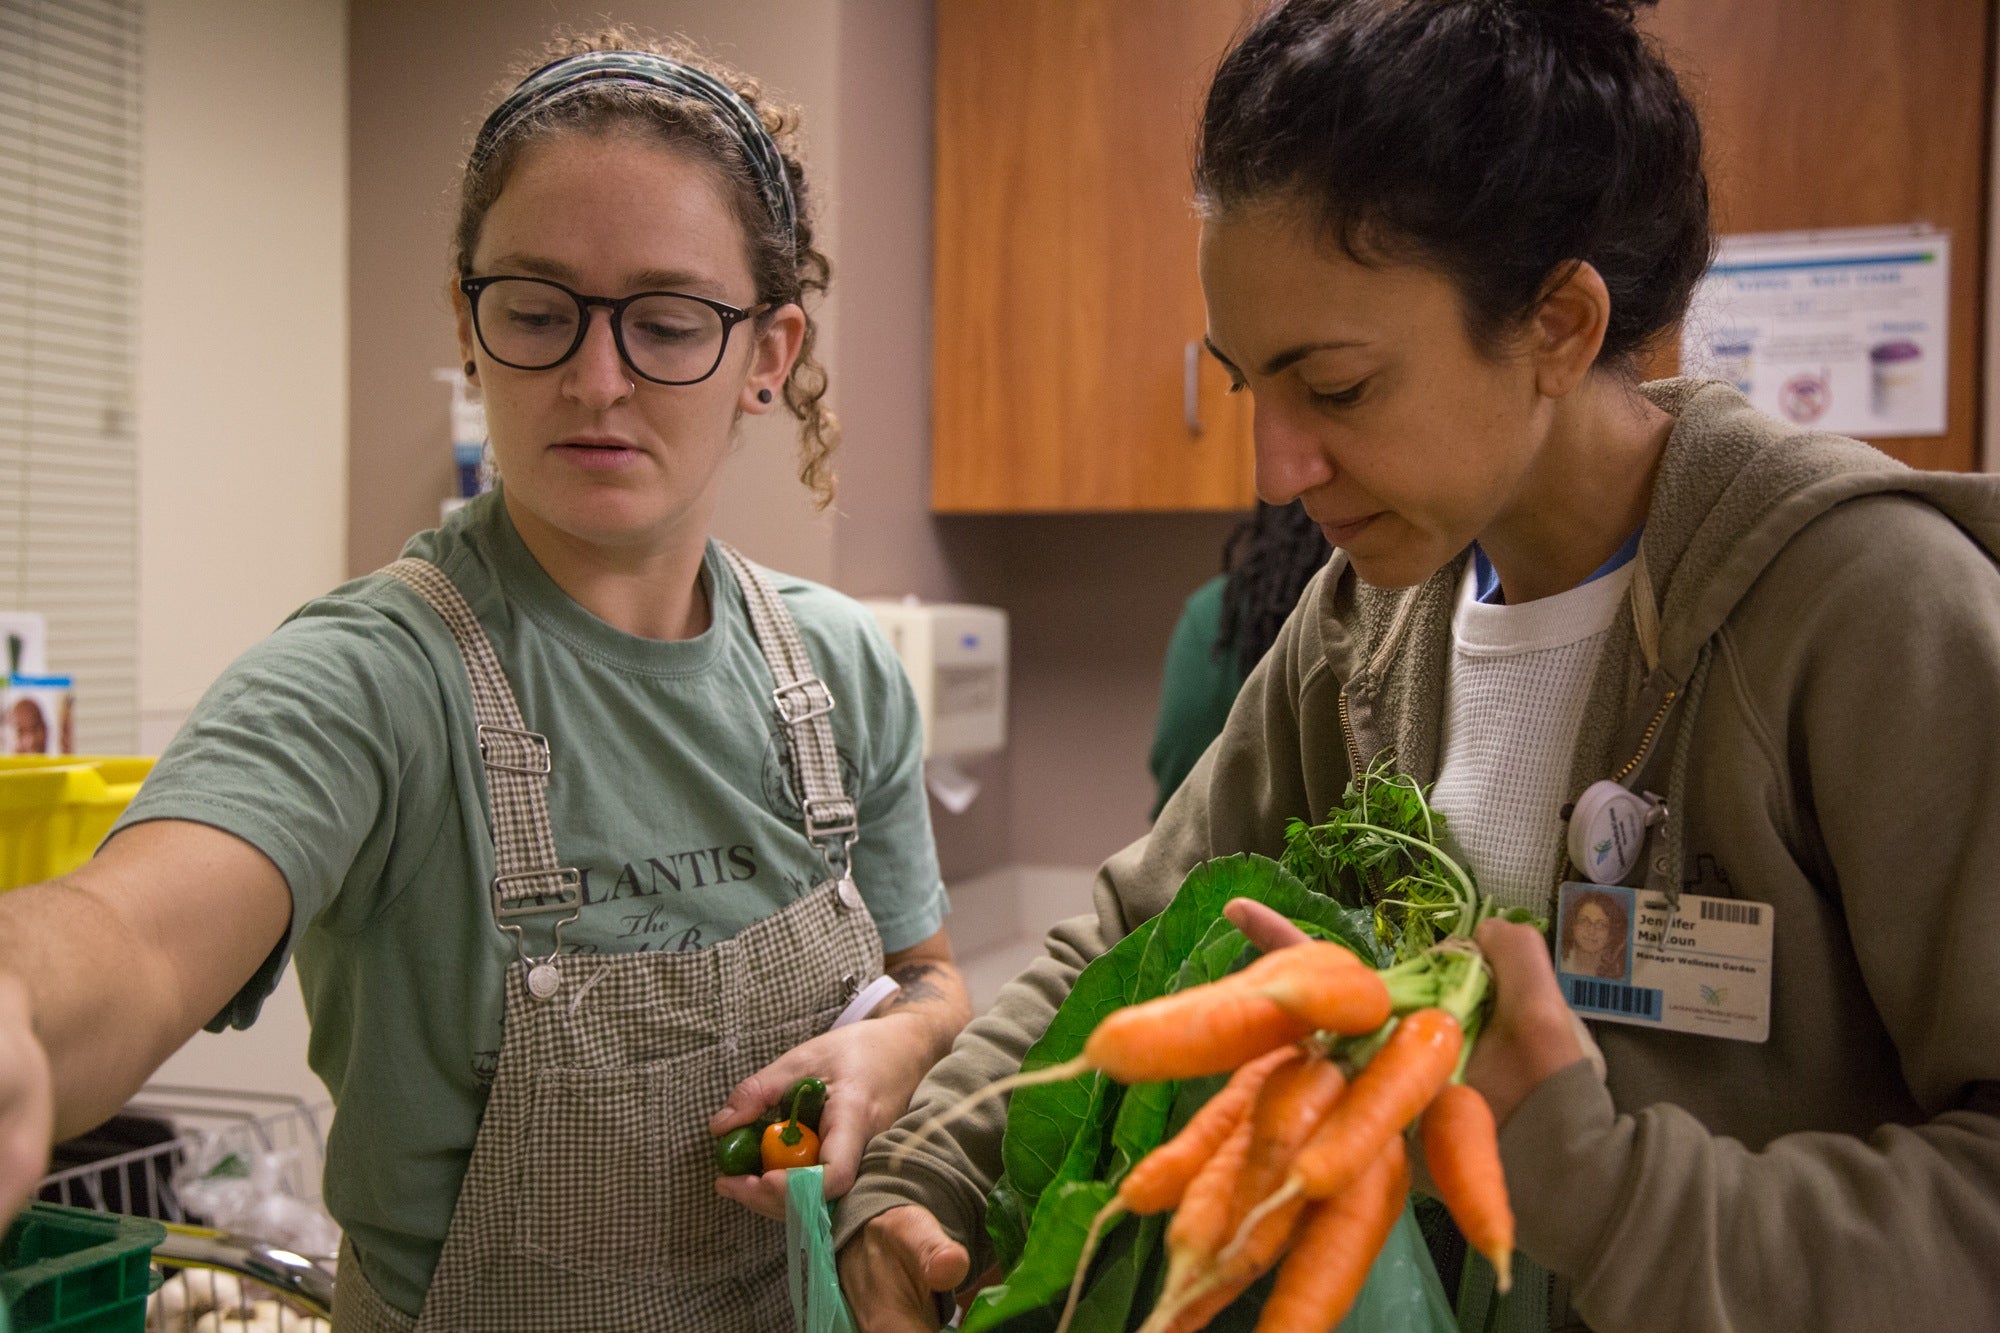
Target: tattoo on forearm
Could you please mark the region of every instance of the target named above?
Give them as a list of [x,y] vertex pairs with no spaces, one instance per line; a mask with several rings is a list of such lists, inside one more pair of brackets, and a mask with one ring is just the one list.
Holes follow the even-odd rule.
[[944,999],[944,991],[934,979],[946,970],[941,964],[928,962],[910,962],[891,968],[888,974],[899,983],[901,990],[892,997],[886,1008],[893,1009]]

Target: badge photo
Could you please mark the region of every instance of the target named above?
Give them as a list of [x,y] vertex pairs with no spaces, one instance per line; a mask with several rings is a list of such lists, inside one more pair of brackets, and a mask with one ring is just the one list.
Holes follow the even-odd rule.
[[1630,981],[1634,919],[1634,890],[1620,886],[1599,886],[1568,883],[1562,886],[1559,903],[1557,970],[1565,975],[1621,982]]

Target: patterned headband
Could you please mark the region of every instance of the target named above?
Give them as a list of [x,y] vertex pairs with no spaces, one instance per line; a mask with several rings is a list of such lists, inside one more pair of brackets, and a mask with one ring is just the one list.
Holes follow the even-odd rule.
[[642,51],[599,51],[563,58],[534,71],[489,115],[478,134],[469,164],[474,173],[483,168],[508,133],[527,116],[579,87],[604,80],[658,89],[702,103],[716,110],[739,141],[755,175],[759,190],[788,243],[795,234],[796,205],[784,162],[777,145],[759,117],[737,93],[714,76],[669,57]]

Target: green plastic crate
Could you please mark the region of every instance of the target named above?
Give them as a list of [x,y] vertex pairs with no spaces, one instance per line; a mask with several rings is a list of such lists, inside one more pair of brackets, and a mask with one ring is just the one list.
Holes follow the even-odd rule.
[[165,1227],[153,1220],[34,1202],[16,1220],[0,1244],[0,1298],[10,1310],[14,1333],[144,1333],[147,1299],[156,1284],[150,1253],[166,1236]]

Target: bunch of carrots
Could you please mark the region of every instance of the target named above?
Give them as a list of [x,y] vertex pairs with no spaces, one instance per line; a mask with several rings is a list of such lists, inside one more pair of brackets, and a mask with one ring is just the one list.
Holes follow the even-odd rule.
[[1480,1093],[1459,1082],[1491,974],[1474,944],[1454,936],[1414,959],[1377,972],[1340,944],[1317,939],[1271,952],[1224,979],[1111,1012],[1094,1028],[1079,1058],[982,1089],[978,1100],[1030,1083],[1052,1082],[1096,1070],[1124,1084],[1232,1075],[1177,1134],[1134,1164],[1090,1229],[1057,1333],[1066,1333],[1099,1235],[1120,1217],[1171,1211],[1165,1286],[1141,1333],[1189,1333],[1204,1326],[1276,1264],[1279,1277],[1263,1307],[1257,1333],[1323,1333],[1346,1315],[1403,1208],[1410,1180],[1404,1133],[1415,1125],[1435,1188],[1470,1244],[1492,1263],[1506,1291],[1515,1228],[1499,1159],[1495,1119]]
[[[1440,1195],[1470,1242],[1496,1266],[1504,1290],[1513,1244],[1513,1220],[1500,1167],[1494,1120],[1481,1095],[1456,1081],[1467,1048],[1461,1015],[1475,1011],[1484,991],[1484,963],[1465,945],[1440,946],[1446,957],[1374,972],[1338,943],[1315,941],[1271,953],[1229,978],[1114,1012],[1094,1030],[1081,1061],[1124,1083],[1234,1073],[1177,1135],[1134,1165],[1093,1225],[1064,1316],[1066,1329],[1098,1234],[1122,1215],[1172,1211],[1165,1287],[1142,1333],[1175,1333],[1202,1328],[1275,1264],[1281,1267],[1257,1327],[1264,1333],[1329,1329],[1348,1312],[1402,1209],[1410,1183],[1403,1131],[1419,1123],[1425,1157]],[[1436,995],[1440,977],[1454,989]]]
[[1204,1327],[1274,1266],[1279,1272],[1261,1311],[1258,1333],[1323,1333],[1347,1314],[1404,1207],[1411,1179],[1405,1137],[1413,1128],[1435,1188],[1469,1243],[1493,1264],[1502,1293],[1508,1289],[1514,1230],[1492,1113],[1481,1094],[1461,1082],[1485,1009],[1491,973],[1471,935],[1479,922],[1500,911],[1441,846],[1442,818],[1430,810],[1422,788],[1377,766],[1363,771],[1325,823],[1288,829],[1287,867],[1338,899],[1354,899],[1356,883],[1369,887],[1379,937],[1400,961],[1378,971],[1342,944],[1318,938],[1268,953],[1219,980],[1114,1010],[1095,1025],[1077,1058],[994,1083],[932,1120],[916,1141],[972,1105],[1029,1085],[1059,1082],[1095,1071],[1125,1085],[1230,1075],[1178,1134],[1133,1163],[1089,1228],[1057,1333],[1067,1333],[1099,1238],[1121,1217],[1169,1212],[1164,1285],[1140,1333],[1184,1333]]

